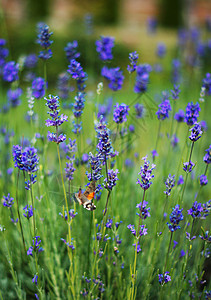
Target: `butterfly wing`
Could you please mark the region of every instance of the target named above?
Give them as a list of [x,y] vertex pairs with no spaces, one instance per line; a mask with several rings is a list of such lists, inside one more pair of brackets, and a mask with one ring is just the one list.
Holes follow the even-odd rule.
[[81,188],[80,188],[78,193],[75,194],[75,196],[81,206],[82,204],[84,208],[90,211],[92,211],[96,209],[96,207],[92,202],[91,200],[94,198],[95,190],[95,181],[92,181],[87,188],[83,194],[82,195]]
[[86,189],[83,195],[88,199],[91,200],[94,198],[95,190],[95,181],[91,181],[89,185]]

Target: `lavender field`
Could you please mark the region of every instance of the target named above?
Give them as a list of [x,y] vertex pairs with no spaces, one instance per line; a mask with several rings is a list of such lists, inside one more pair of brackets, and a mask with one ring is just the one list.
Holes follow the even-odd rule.
[[[211,23],[207,22],[207,28],[179,29],[171,52],[162,40],[151,50],[154,54],[154,64],[143,60],[142,49],[125,50],[127,57],[121,56],[121,48],[113,35],[103,35],[93,38],[91,17],[86,22],[86,48],[76,39],[70,40],[64,47],[54,40],[54,28],[40,21],[32,33],[34,53],[15,53],[10,48],[11,41],[3,36],[0,40],[0,76],[1,86],[0,115],[0,258],[0,299],[202,299],[210,299],[210,208],[211,191],[210,186],[211,140]],[[156,35],[157,23],[152,19],[148,24],[149,39]],[[62,64],[56,64],[54,48],[60,51]],[[54,68],[59,71],[55,75]]]

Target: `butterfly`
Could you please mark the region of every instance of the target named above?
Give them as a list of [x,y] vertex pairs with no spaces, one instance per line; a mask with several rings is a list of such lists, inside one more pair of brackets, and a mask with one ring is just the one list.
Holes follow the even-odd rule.
[[90,211],[92,211],[96,209],[96,207],[92,201],[90,201],[94,198],[95,190],[95,180],[91,181],[89,185],[86,189],[84,193],[83,194],[81,188],[80,188],[78,193],[75,194],[75,196],[78,201],[81,206],[82,204],[84,208]]

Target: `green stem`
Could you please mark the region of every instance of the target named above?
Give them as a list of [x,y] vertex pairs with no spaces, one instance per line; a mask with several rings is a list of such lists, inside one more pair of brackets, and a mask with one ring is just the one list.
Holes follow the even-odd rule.
[[18,170],[18,173],[16,187],[16,198],[17,206],[17,210],[19,221],[21,233],[23,243],[25,252],[27,251],[26,248],[24,236],[23,231],[21,219],[20,214],[19,207],[18,192],[18,185],[20,170]]
[[164,268],[164,273],[166,270],[168,259],[169,254],[172,240],[173,234],[172,230],[171,233],[169,244],[168,251],[166,256],[166,260]]
[[[31,186],[31,190],[30,188],[31,194],[32,208],[35,210],[34,202],[32,188],[32,184]],[[33,216],[34,230],[34,236],[36,236],[36,227],[35,218],[35,214],[33,211]]]
[[70,217],[68,211],[69,211],[68,209],[68,205],[66,193],[64,182],[63,173],[60,154],[59,148],[59,144],[57,144],[57,150],[59,162],[61,176],[62,182],[63,191],[64,195],[66,208],[68,217],[68,222],[70,221]]
[[157,148],[159,139],[161,127],[161,122],[159,119],[159,123],[157,136],[155,146],[155,151]]

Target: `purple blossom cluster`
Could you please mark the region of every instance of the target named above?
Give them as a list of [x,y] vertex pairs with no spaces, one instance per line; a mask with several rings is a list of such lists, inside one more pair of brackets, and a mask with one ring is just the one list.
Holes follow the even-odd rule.
[[201,110],[199,105],[198,102],[194,105],[193,102],[192,102],[188,103],[188,104],[186,108],[186,112],[185,115],[184,122],[188,124],[187,125],[191,126],[195,124],[197,121],[198,116],[199,118],[199,111]]
[[112,49],[114,46],[114,38],[112,37],[107,37],[101,36],[99,41],[98,39],[96,42],[96,50],[99,54],[99,58],[103,61],[112,60],[113,58]]
[[168,221],[167,224],[168,226],[170,231],[173,232],[177,230],[178,229],[180,229],[179,223],[183,220],[184,216],[182,214],[182,210],[184,209],[180,209],[180,205],[176,205],[175,208],[172,209],[172,212],[169,218],[170,218],[170,224]]
[[80,57],[80,54],[77,49],[78,47],[78,43],[75,39],[71,44],[71,42],[67,43],[66,48],[65,46],[64,50],[66,54],[67,59],[69,62],[73,59],[78,59],[76,58]]
[[138,53],[136,52],[138,51],[133,51],[135,52],[129,53],[129,57],[130,65],[127,66],[127,69],[129,73],[131,73],[135,71],[137,66],[137,61],[139,57]]
[[18,89],[9,89],[7,93],[7,97],[9,105],[12,107],[16,107],[20,105],[21,103],[20,96],[21,96],[23,92],[21,88],[16,88]]
[[52,56],[52,52],[49,48],[53,42],[53,41],[50,40],[50,38],[53,33],[51,32],[49,32],[49,27],[47,24],[43,23],[38,23],[37,28],[38,33],[36,42],[43,48],[43,51],[40,51],[39,55],[39,59],[40,58],[44,60],[47,60],[51,58]]
[[4,66],[6,57],[9,55],[9,50],[5,47],[6,43],[6,40],[4,39],[0,39],[0,75],[2,72],[2,67]]
[[48,132],[48,140],[51,141],[55,142],[58,144],[66,140],[66,136],[63,134],[58,135],[58,127],[62,125],[65,121],[66,122],[68,117],[67,116],[62,114],[60,116],[59,114],[60,110],[58,109],[60,105],[59,102],[59,97],[57,96],[49,95],[49,98],[44,97],[47,102],[46,105],[49,109],[48,114],[50,115],[51,119],[47,119],[46,122],[46,127],[53,126],[56,128],[56,133],[54,133]]
[[85,86],[85,82],[87,79],[87,73],[83,71],[83,69],[80,63],[74,59],[73,58],[70,62],[70,65],[69,63],[67,71],[71,76],[71,77],[77,81],[77,85],[78,91],[83,92],[85,90],[86,84]]
[[27,255],[33,256],[33,254],[34,252],[38,254],[39,253],[44,251],[45,250],[41,247],[40,246],[41,243],[40,236],[35,236],[32,241],[32,245],[34,246],[30,246],[27,252]]
[[34,210],[32,206],[31,204],[31,206],[27,205],[22,209],[26,212],[23,213],[23,216],[29,220],[33,215],[33,210]]
[[18,73],[19,69],[19,65],[14,62],[15,61],[11,61],[7,63],[5,63],[3,70],[3,80],[11,83],[18,80],[19,78]]
[[35,78],[32,82],[32,96],[36,98],[37,99],[38,99],[42,98],[45,94],[45,80],[43,78],[39,77],[37,78]]
[[99,180],[103,175],[101,173],[102,167],[102,163],[103,159],[102,156],[98,153],[95,157],[90,151],[89,156],[89,162],[91,170],[91,172],[90,173],[86,172],[89,182],[90,181],[94,180],[95,181]]
[[181,109],[176,113],[175,114],[174,119],[179,123],[183,122],[185,117],[185,114],[183,110]]
[[203,78],[203,83],[202,87],[206,88],[205,89],[205,91],[207,95],[211,95],[211,73],[207,73],[204,79]]
[[112,190],[115,185],[116,187],[116,181],[119,180],[117,176],[118,173],[120,173],[117,168],[115,171],[112,169],[111,169],[109,170],[108,171],[107,177],[104,179],[104,183],[103,184],[105,188],[111,191]]
[[75,117],[75,118],[79,118],[82,114],[83,113],[84,105],[85,100],[84,93],[80,92],[74,97],[75,101],[73,105],[73,113]]
[[137,66],[136,71],[136,80],[134,90],[135,93],[143,93],[147,91],[147,87],[149,83],[149,74],[152,70],[151,66],[148,64],[144,64]]
[[169,173],[168,177],[165,182],[166,187],[166,191],[163,192],[168,196],[170,196],[172,188],[175,186],[175,175],[170,176],[172,175],[170,174]]
[[20,146],[19,145],[15,145],[14,147],[13,145],[13,159],[15,163],[14,166],[19,168],[19,169],[24,171],[28,173],[29,174],[36,172],[38,169],[39,158],[37,155],[37,149],[33,147],[25,147],[24,149]]
[[148,202],[144,200],[145,201],[138,203],[140,204],[135,205],[137,206],[135,207],[139,209],[139,213],[135,213],[139,216],[139,218],[143,219],[147,219],[145,218],[150,217],[150,212],[149,214],[150,207],[147,207]]
[[195,166],[195,164],[191,161],[183,163],[183,170],[187,173],[193,172],[192,171]]
[[104,123],[103,119],[101,115],[99,122],[96,125],[95,129],[97,133],[97,137],[98,141],[97,148],[96,146],[98,153],[105,159],[106,157],[106,159],[113,154],[113,148],[111,142],[110,135],[110,131],[107,127],[105,121]]
[[162,286],[170,281],[171,281],[171,275],[170,277],[169,272],[166,271],[164,274],[158,274],[158,278],[160,278],[158,280],[160,285]]
[[137,103],[134,105],[136,116],[136,118],[140,119],[143,118],[145,111],[145,109],[143,105],[139,103]]
[[211,163],[211,144],[208,149],[205,150],[206,153],[203,159],[204,161],[207,165]]
[[3,206],[10,208],[13,206],[14,202],[14,198],[10,197],[10,193],[9,192],[7,196],[3,196]]
[[191,133],[191,136],[190,134],[189,138],[192,142],[196,142],[199,138],[201,138],[202,133],[203,133],[201,129],[202,129],[201,124],[196,122],[192,128],[190,129]]
[[158,105],[159,108],[157,112],[156,113],[158,120],[166,120],[164,119],[169,118],[169,111],[173,110],[171,108],[170,101],[164,97],[164,100],[161,102],[162,103]]
[[141,171],[137,174],[141,175],[141,180],[139,179],[138,178],[136,183],[139,184],[142,189],[145,190],[149,189],[152,183],[152,178],[154,178],[154,174],[153,176],[152,171],[155,169],[156,165],[152,164],[151,169],[150,167],[150,163],[147,159],[148,156],[146,156],[142,158],[144,161],[144,166],[141,166]]
[[109,81],[108,87],[113,91],[116,91],[121,89],[123,84],[124,78],[123,73],[120,69],[120,67],[112,68],[109,69],[108,67],[104,66],[101,71],[101,75],[107,80]]
[[129,112],[129,106],[123,103],[122,104],[116,103],[115,107],[114,105],[113,117],[113,121],[118,124],[120,124],[127,121],[127,115],[129,114],[128,110]]
[[156,51],[156,55],[160,58],[163,58],[165,56],[166,52],[166,45],[163,43],[158,43]]
[[70,209],[68,213],[66,212],[68,211],[64,211],[64,213],[59,212],[59,215],[63,218],[64,218],[66,222],[68,219],[68,215],[69,213],[70,220],[74,219],[78,213],[73,210],[75,209]]
[[171,90],[172,96],[172,98],[173,100],[177,100],[179,97],[179,93],[181,92],[179,88],[180,88],[180,85],[178,85],[174,84],[174,88]]

